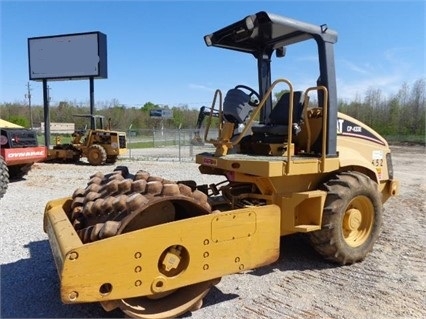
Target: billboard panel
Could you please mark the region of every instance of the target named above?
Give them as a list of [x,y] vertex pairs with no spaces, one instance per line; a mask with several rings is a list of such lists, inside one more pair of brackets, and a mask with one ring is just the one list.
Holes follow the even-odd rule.
[[54,80],[63,80],[92,78],[107,78],[107,54],[106,35],[100,32],[87,32],[89,33],[69,34],[52,36],[28,38],[29,76],[30,80],[41,80],[45,79]]

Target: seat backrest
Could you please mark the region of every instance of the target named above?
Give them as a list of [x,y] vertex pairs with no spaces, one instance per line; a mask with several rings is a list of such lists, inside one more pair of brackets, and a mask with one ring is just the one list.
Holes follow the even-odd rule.
[[235,124],[240,124],[244,122],[252,109],[252,108],[249,104],[250,98],[248,94],[239,89],[234,88],[228,91],[224,99],[223,106],[223,115],[226,120]]
[[[289,125],[289,118],[290,92],[285,92],[280,98],[277,102],[275,106],[272,110],[269,117],[270,124],[275,125]],[[299,123],[302,118],[304,97],[302,91],[294,91],[293,102],[293,123]]]

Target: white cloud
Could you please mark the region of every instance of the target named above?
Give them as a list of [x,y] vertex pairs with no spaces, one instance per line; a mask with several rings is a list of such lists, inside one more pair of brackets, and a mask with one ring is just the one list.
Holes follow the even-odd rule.
[[376,89],[381,91],[385,97],[389,97],[391,95],[396,94],[401,87],[403,81],[399,76],[395,75],[378,75],[374,77],[370,77],[362,79],[346,80],[339,78],[338,77],[337,82],[338,98],[344,100],[353,101],[367,93],[371,89]]
[[356,64],[347,60],[343,59],[340,60],[341,64],[346,67],[350,70],[357,73],[362,74],[369,74],[370,72],[369,68],[365,66],[356,65]]
[[393,48],[385,51],[376,60],[376,64],[371,58],[371,62],[367,64],[358,64],[345,60],[341,59],[337,61],[337,76],[338,97],[347,100],[352,100],[361,97],[371,89],[380,90],[385,98],[398,93],[404,83],[412,83],[419,79],[424,78],[424,72],[421,67],[412,64],[409,57],[412,50],[408,48]]
[[204,85],[199,84],[195,84],[191,83],[188,85],[190,89],[201,90],[212,92],[214,92],[216,89],[211,88]]

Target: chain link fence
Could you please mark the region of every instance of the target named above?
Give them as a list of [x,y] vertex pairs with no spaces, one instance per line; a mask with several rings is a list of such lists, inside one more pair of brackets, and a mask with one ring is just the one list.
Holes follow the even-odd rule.
[[[204,130],[201,129],[198,140],[193,129],[142,129],[136,130],[132,130],[127,130],[127,144],[128,152],[120,158],[134,160],[180,162],[194,162],[196,154],[207,152],[214,152],[215,148],[211,143],[204,143]],[[412,144],[426,146],[425,139],[415,136],[410,139],[409,136],[385,136],[390,145],[408,145]],[[51,137],[50,145],[54,145],[58,142],[66,143],[70,143],[71,136],[66,136],[53,134]],[[207,139],[216,139],[218,136],[218,129],[210,129]],[[39,134],[39,144],[44,145],[44,136]]]
[[[159,129],[155,130],[149,129],[141,129],[139,130],[131,130],[127,131],[127,139],[128,154],[121,157],[127,157],[131,159],[138,160],[163,161],[169,161],[190,162],[195,160],[196,154],[209,151],[210,152],[214,151],[213,145],[208,143],[203,143],[204,137],[204,131],[200,131],[199,140],[193,130],[185,129]],[[218,130],[212,129],[209,133],[208,138],[217,138]]]
[[[199,139],[195,139],[196,135],[193,129],[144,129],[134,130],[126,130],[127,138],[127,154],[120,156],[124,159],[155,161],[190,162],[195,161],[196,154],[204,152],[214,152],[215,149],[212,144],[202,142],[204,139],[204,131],[200,130]],[[64,144],[71,143],[72,138],[70,134],[51,134],[49,143],[50,147],[57,144]],[[211,129],[208,136],[208,140],[212,138],[216,139],[218,135],[218,129]],[[45,139],[43,133],[37,133],[39,144],[45,145]]]

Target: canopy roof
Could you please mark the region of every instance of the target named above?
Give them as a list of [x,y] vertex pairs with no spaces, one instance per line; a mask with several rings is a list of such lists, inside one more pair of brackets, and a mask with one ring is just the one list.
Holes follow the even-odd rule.
[[23,127],[13,123],[7,121],[2,119],[0,119],[0,127],[3,128],[23,128]]

